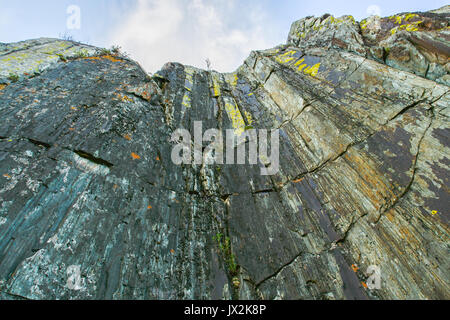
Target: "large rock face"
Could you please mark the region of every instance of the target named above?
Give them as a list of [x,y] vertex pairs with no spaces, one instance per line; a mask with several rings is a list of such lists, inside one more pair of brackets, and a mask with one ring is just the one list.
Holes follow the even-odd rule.
[[[449,222],[449,120],[449,7],[434,12],[403,14],[387,18],[372,17],[357,24],[352,17],[305,18],[293,24],[287,44],[270,50],[254,52],[234,74],[222,74],[168,62],[158,74],[149,77],[136,63],[120,55],[72,42],[43,39],[0,45],[0,293],[1,299],[450,299]],[[203,121],[203,128],[234,129],[237,136],[249,129],[280,129],[280,171],[272,176],[261,176],[260,165],[176,165],[170,160],[174,143],[170,137],[178,127],[193,131],[194,121]],[[381,287],[371,288],[367,269],[375,265],[381,273]]]

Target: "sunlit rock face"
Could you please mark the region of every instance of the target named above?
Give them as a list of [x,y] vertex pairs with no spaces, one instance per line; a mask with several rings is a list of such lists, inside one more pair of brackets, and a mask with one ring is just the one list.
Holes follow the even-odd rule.
[[[449,299],[449,175],[449,99],[449,6],[433,12],[401,14],[386,18],[372,17],[358,23],[351,17],[309,17],[293,23],[287,45],[252,53],[236,72],[227,75],[168,62],[157,74],[149,75],[135,62],[118,53],[68,41],[41,39],[0,45],[0,293],[1,299]],[[259,159],[259,165],[175,165],[170,158],[174,145],[172,133],[181,127],[194,134],[194,121],[202,121],[203,128],[232,129],[238,136],[250,129],[280,129],[280,171],[272,176],[261,176],[260,170],[266,159]]]

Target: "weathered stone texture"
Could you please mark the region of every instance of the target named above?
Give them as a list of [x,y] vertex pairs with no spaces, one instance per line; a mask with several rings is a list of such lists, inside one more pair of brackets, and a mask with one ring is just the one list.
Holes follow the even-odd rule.
[[[359,23],[351,17],[309,17],[293,23],[287,45],[253,53],[235,73],[224,74],[171,63],[151,77],[130,59],[71,41],[40,39],[0,46],[0,299],[450,299],[449,220],[449,114],[449,7],[434,12],[401,14],[386,18],[372,17]],[[238,136],[250,129],[280,129],[280,172],[273,176],[262,176],[259,169],[266,159],[259,159],[260,165],[176,165],[171,162],[172,134],[178,127],[193,131],[194,121],[203,121],[203,128],[233,129]],[[368,290],[366,269],[374,265],[380,267],[382,284],[380,290]],[[81,270],[78,282],[73,270]]]

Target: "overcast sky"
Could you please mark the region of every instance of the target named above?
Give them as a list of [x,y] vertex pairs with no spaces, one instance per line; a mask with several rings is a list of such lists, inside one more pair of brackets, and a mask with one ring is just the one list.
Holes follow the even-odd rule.
[[[157,72],[165,62],[174,61],[203,68],[207,67],[204,59],[208,58],[212,63],[212,68],[222,72],[234,71],[243,61],[252,50],[269,48],[285,42],[292,22],[306,16],[328,13],[338,16],[349,14],[360,20],[371,14],[386,16],[401,12],[424,11],[439,8],[449,3],[443,0],[320,0],[140,0],[0,0],[0,42],[12,42],[41,37],[59,37],[70,34],[75,40],[104,48],[119,45],[143,66],[148,72]],[[76,22],[77,12],[73,10],[73,4],[80,9],[80,19],[79,30]]]

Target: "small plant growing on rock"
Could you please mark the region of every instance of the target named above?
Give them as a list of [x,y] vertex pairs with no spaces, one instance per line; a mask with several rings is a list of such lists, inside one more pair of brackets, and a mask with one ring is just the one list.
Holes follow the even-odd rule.
[[68,32],[64,32],[59,34],[59,38],[63,39],[61,40],[70,41],[74,41],[74,40],[73,36],[69,33]]
[[110,55],[114,55],[113,51],[109,49],[103,48],[97,50],[96,55],[103,56]]
[[237,274],[238,270],[238,266],[236,262],[235,256],[232,252],[231,246],[231,242],[230,238],[220,233],[217,233],[213,238],[216,242],[217,243],[221,253],[223,256],[225,260],[228,270],[232,276],[238,275]]
[[62,54],[56,54],[59,58],[61,61],[66,62],[67,62],[67,58]]
[[111,47],[111,51],[115,54],[117,55],[121,53],[121,47],[116,45],[114,45]]
[[89,56],[89,52],[85,49],[81,49],[75,52],[75,57],[78,58],[85,58]]
[[11,73],[10,72],[8,79],[9,80],[14,83],[19,81],[19,76],[17,74]]
[[113,45],[110,50],[112,53],[112,55],[119,56],[124,58],[128,58],[129,56],[129,54],[123,50],[120,46],[116,45]]

